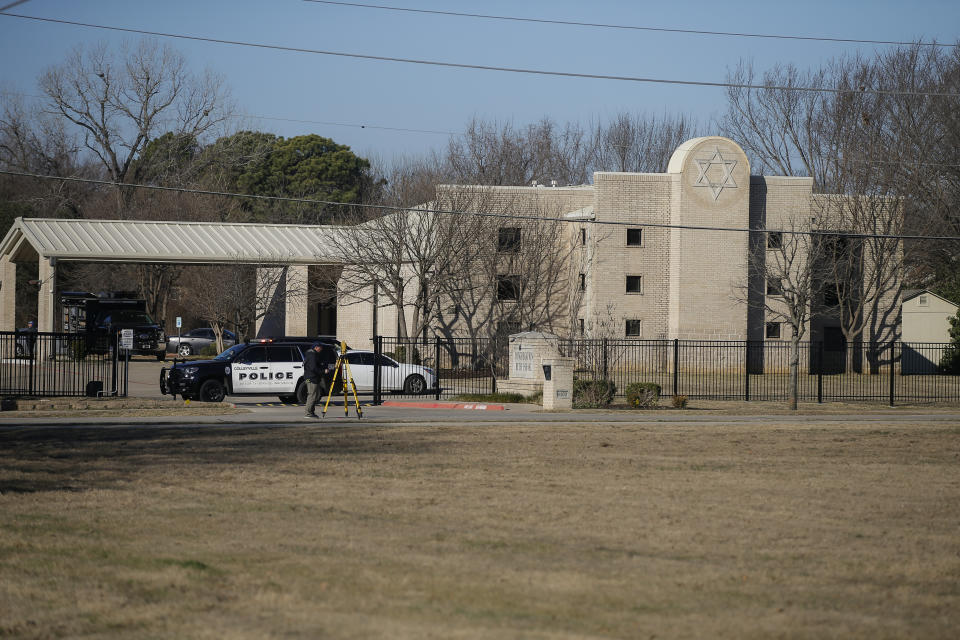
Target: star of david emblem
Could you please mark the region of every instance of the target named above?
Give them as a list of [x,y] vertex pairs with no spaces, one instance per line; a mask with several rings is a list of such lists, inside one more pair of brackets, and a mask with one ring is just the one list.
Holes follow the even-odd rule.
[[[694,187],[705,187],[710,189],[715,199],[718,199],[724,188],[738,188],[732,173],[738,161],[724,159],[718,147],[715,147],[713,155],[707,159],[696,159],[699,173],[698,178],[694,183]],[[711,171],[713,166],[718,166],[722,175],[716,182],[711,176],[716,176],[719,171]]]

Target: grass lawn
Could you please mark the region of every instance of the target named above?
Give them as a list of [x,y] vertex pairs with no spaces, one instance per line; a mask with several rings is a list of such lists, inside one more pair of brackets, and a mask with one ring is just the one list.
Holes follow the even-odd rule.
[[477,424],[458,426],[234,428],[26,428],[0,431],[0,637],[35,638],[771,638],[955,638],[960,624],[960,427],[941,423],[894,424],[833,422],[826,416],[814,424]]

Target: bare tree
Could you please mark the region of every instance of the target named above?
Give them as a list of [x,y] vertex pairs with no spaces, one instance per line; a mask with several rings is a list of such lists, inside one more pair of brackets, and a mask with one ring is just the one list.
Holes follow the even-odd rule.
[[622,112],[605,124],[599,123],[595,125],[590,146],[593,152],[592,170],[599,171],[639,172],[666,172],[669,160],[676,148],[685,141],[697,136],[698,125],[685,115],[670,116],[666,115],[660,117]]
[[795,212],[784,215],[779,222],[780,231],[772,235],[766,232],[751,232],[747,276],[745,281],[736,284],[735,300],[763,312],[766,321],[780,321],[790,332],[789,373],[789,407],[796,411],[798,402],[799,362],[799,345],[808,328],[813,307],[822,297],[824,282],[821,269],[824,246],[817,234],[811,233],[810,214],[805,211]]
[[[232,326],[238,341],[242,341],[256,321],[270,314],[280,313],[280,304],[293,304],[307,296],[307,281],[302,281],[287,267],[275,264],[265,257],[263,262],[248,264],[208,265],[194,270],[189,280],[181,284],[183,301],[197,317],[210,324],[216,336],[218,352],[223,350],[223,329]],[[276,295],[278,290],[284,293],[280,296]]]
[[547,117],[536,123],[519,128],[512,124],[474,119],[469,122],[463,135],[451,138],[444,159],[455,182],[462,184],[474,184],[491,186],[514,185],[529,185],[532,181],[548,184],[555,180],[559,184],[582,184],[589,180],[589,165],[592,155],[589,138],[579,125],[569,124],[561,128]]
[[47,111],[73,124],[82,140],[81,145],[96,157],[111,180],[124,183],[133,162],[151,140],[166,132],[198,138],[229,115],[229,98],[221,79],[209,71],[197,78],[186,70],[185,59],[171,48],[147,39],[133,45],[125,44],[119,53],[111,52],[104,43],[87,49],[77,47],[63,64],[51,68],[40,78],[40,86],[47,99]]

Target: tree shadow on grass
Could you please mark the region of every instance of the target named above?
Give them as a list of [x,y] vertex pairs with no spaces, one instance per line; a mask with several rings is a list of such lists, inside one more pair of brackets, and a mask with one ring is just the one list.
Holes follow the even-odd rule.
[[274,466],[281,469],[288,462],[343,458],[347,456],[417,455],[429,453],[444,443],[411,432],[380,429],[325,430],[293,428],[176,427],[44,428],[0,430],[0,493],[28,493],[46,491],[79,491],[108,488],[147,471],[205,466]]

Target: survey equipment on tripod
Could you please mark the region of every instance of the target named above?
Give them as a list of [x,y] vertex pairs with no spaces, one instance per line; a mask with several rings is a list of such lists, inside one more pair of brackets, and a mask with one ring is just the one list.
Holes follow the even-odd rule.
[[320,417],[325,417],[338,377],[341,379],[343,391],[345,416],[349,416],[349,394],[352,393],[358,419],[362,417],[362,410],[358,398],[355,382],[350,369],[349,362],[346,357],[347,348],[346,343],[341,341],[339,353],[335,366],[334,375],[329,387],[327,399]]

